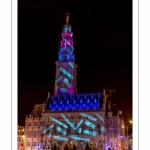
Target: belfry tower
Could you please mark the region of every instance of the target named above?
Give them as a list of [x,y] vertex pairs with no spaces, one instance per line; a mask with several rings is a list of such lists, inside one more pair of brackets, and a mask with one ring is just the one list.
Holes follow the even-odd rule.
[[74,47],[73,37],[72,39],[73,34],[72,29],[70,24],[69,26],[69,13],[66,13],[66,23],[63,27],[61,35],[60,46],[58,54],[58,61],[55,62],[56,66],[55,84],[54,87],[54,96],[60,95],[64,95],[66,94],[71,95],[76,94],[77,88],[77,64],[75,64],[75,58],[74,49],[73,45]]

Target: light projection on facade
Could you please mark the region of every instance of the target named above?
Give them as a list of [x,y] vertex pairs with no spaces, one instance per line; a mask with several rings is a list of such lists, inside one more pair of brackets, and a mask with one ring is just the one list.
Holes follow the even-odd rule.
[[64,137],[53,135],[53,138],[57,140],[64,141],[66,141],[67,143],[68,140],[69,139]]
[[74,78],[73,75],[71,75],[68,71],[67,72],[64,68],[60,67],[60,71],[64,73],[68,78],[73,79]]
[[[76,69],[77,65],[75,63],[74,43],[73,38],[73,34],[71,25],[69,25],[69,20],[63,27],[61,35],[60,45],[58,55],[58,61],[56,61],[56,74],[54,90],[54,94],[56,97],[59,93],[59,95],[67,94],[72,95],[76,93]],[[69,80],[66,80],[67,79]]]
[[103,127],[101,127],[101,131],[104,132],[105,130],[105,128]]
[[74,124],[69,121],[69,118],[68,120],[64,114],[61,114],[61,115],[66,122],[70,125],[73,130],[75,130]]
[[83,133],[89,135],[93,136],[97,136],[99,134],[97,132],[86,130],[84,130]]
[[43,131],[43,135],[44,134],[49,130],[55,126],[53,124],[51,125]]
[[97,118],[91,116],[84,113],[80,113],[81,116],[86,117],[91,120],[93,121],[97,121]]
[[[76,111],[81,110],[79,111],[85,110],[89,110],[93,109],[93,110],[102,108],[103,101],[103,97],[98,95],[101,95],[99,94],[82,94],[82,95],[77,94],[75,95],[68,95],[60,96],[62,95],[55,96],[51,96],[49,100],[49,109],[53,111],[61,110],[68,111],[72,111],[72,109]],[[62,80],[68,88],[71,88],[70,82],[68,78],[64,77]],[[81,115],[90,119],[94,121],[96,121],[97,120],[93,117],[91,117],[82,113]],[[69,90],[63,87],[58,89],[61,91],[66,92]],[[100,116],[97,116],[102,120],[104,119]]]
[[[89,113],[96,110],[97,112],[102,109],[103,103],[103,92],[102,94],[98,93],[82,94],[76,94],[77,92],[77,64],[75,64],[75,56],[74,47],[73,34],[72,29],[70,24],[69,26],[69,20],[67,19],[68,20],[65,25],[64,25],[62,30],[59,50],[58,55],[58,59],[55,64],[56,64],[56,72],[54,90],[54,97],[52,94],[49,98],[46,105],[45,109],[47,110],[54,115],[51,115],[50,119],[52,124],[56,124],[53,127],[53,129],[49,131],[52,131],[52,135],[48,136],[52,137],[57,140],[64,141],[76,140],[80,141],[81,140],[83,141],[90,142],[90,136],[94,137],[101,133],[99,132],[101,125],[97,127],[97,122],[101,120],[98,120],[102,117],[98,115],[93,113]],[[70,117],[67,112],[78,113],[78,117]],[[48,134],[48,128],[43,133]],[[55,115],[55,114],[55,112],[61,116]],[[88,134],[89,139],[85,137],[87,137]],[[56,119],[54,116],[57,116]]]
[[75,128],[76,129],[78,129],[81,124],[82,124],[83,120],[82,118]]
[[66,135],[66,130],[65,132],[62,128],[58,127],[56,129],[61,133],[64,135]]
[[103,117],[96,113],[95,113],[99,119],[103,122],[104,122],[104,121]]
[[86,121],[85,124],[91,128],[94,129],[95,127],[96,126],[92,123],[88,121]]
[[59,124],[60,126],[61,124],[64,128],[68,128],[66,125],[56,119],[52,117],[50,117],[50,121],[51,120]]
[[72,140],[78,140],[76,141],[80,140],[83,141],[90,142],[91,140],[87,138],[82,138],[75,135],[71,135],[70,138],[74,139]]
[[51,137],[51,133],[50,132],[47,136],[49,139]]
[[[78,122],[75,123],[73,120],[71,122],[72,117],[68,113],[67,116],[69,116],[69,118],[66,117],[66,114],[61,113],[60,115],[61,117],[58,118],[58,120],[56,119],[52,117],[50,117],[51,122],[52,120],[52,125],[48,126],[43,132],[43,134],[47,134],[48,139],[49,138],[52,137],[57,140],[64,141],[69,141],[70,139],[80,141],[80,140],[88,142],[90,142],[90,139],[83,137],[86,136],[91,136],[95,137],[99,134],[102,134],[96,130],[98,129],[98,128],[102,130],[100,131],[104,131],[104,127],[102,126],[98,126],[99,124],[95,123],[100,120],[98,116],[97,118],[85,113],[78,113],[79,117],[77,118],[79,119]],[[51,132],[46,132],[53,128],[53,131],[51,130],[53,133],[53,137]],[[63,120],[61,121],[59,121],[59,119],[62,117]],[[87,119],[82,119],[81,117],[85,117]],[[56,135],[58,134],[61,134],[61,136]],[[54,123],[56,123],[55,127],[54,124]],[[97,113],[99,116],[101,115]],[[63,122],[64,120],[65,122],[65,123]],[[74,133],[73,135],[71,134]],[[94,120],[94,124],[93,122]],[[56,131],[57,129],[57,133]],[[73,97],[72,98],[73,100]],[[64,136],[66,137],[63,137]]]
[[82,128],[79,128],[78,133],[81,134],[82,130]]

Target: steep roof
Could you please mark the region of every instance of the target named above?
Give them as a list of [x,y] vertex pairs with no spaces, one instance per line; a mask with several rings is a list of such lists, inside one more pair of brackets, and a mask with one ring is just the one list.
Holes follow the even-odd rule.
[[36,104],[31,112],[31,115],[34,117],[38,116],[42,116],[42,110],[44,106],[45,108],[45,104]]

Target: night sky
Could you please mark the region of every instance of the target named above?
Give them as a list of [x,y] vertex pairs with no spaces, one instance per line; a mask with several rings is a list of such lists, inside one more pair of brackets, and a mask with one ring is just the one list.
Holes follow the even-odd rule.
[[116,89],[116,91],[110,98],[111,101],[117,105],[118,109],[123,111],[123,115],[126,122],[130,119],[132,119],[132,1],[130,0],[101,1],[97,0],[72,0],[68,1],[64,0],[41,0],[43,1],[35,0],[18,0],[18,125],[25,125],[25,116],[30,114],[35,104],[40,104],[47,99],[47,92],[51,92],[53,94],[55,75],[55,62],[58,58],[59,44],[61,37],[62,26],[65,24],[66,17],[65,13],[68,11],[70,14],[70,23],[72,27],[76,60],[78,65],[77,72],[77,77],[78,93],[83,93],[102,92],[103,89],[109,90],[110,89]]

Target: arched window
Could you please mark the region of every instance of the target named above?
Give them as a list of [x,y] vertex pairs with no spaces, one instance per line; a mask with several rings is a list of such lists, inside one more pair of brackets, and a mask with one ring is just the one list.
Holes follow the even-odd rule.
[[90,135],[94,134],[93,133],[93,129],[91,124],[90,123],[89,130]]
[[48,127],[49,129],[49,124],[47,124],[46,127],[46,133],[48,136],[49,132]]
[[53,134],[57,134],[56,125],[55,123],[53,130]]
[[97,126],[97,130],[98,134],[101,134],[101,128],[99,124]]
[[70,135],[71,133],[71,129],[70,125],[67,129],[67,135]]
[[82,134],[84,134],[83,130],[84,131],[85,130],[85,126],[83,124],[82,129]]

